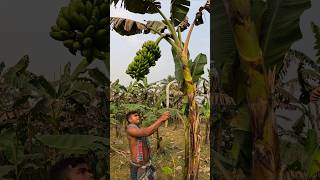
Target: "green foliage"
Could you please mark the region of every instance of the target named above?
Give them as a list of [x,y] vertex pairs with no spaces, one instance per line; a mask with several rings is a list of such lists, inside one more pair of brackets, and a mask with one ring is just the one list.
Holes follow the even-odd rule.
[[320,63],[320,27],[313,22],[312,21],[311,25],[314,35],[315,39],[316,39],[314,47],[314,50],[316,51],[317,61],[315,62]]
[[174,48],[172,46],[171,50],[175,66],[175,77],[177,81],[181,84],[182,84],[184,79],[183,78],[183,71],[182,66],[180,60],[180,58],[178,54]]
[[149,68],[156,65],[156,61],[161,57],[161,52],[159,46],[153,41],[148,41],[143,44],[143,45],[141,49],[137,52],[133,62],[129,64],[128,68],[126,72],[128,74],[133,78],[139,81],[143,79],[149,72]]
[[128,0],[114,0],[109,3],[114,2],[115,7],[120,1],[122,6],[127,10],[134,13],[145,14],[145,13],[152,14],[157,13],[156,9],[154,8],[160,8],[160,3],[154,0],[138,0],[134,1]]
[[[189,64],[191,72],[193,82],[197,83],[202,75],[204,74],[204,67],[207,63],[207,58],[205,54],[199,53],[201,54],[198,54],[194,60],[195,61],[189,60]],[[183,84],[184,80],[183,76],[183,72],[182,65],[180,61],[180,57],[178,57],[177,53],[172,47],[172,53],[175,65],[175,76],[177,80],[180,84]]]
[[[72,72],[70,63],[66,64],[59,80],[53,82],[48,80],[42,76],[39,76],[28,71],[29,59],[25,55],[17,64],[10,67],[0,76],[1,80],[0,85],[6,88],[1,88],[1,94],[7,96],[6,103],[0,102],[0,114],[7,113],[12,114],[13,110],[15,116],[0,116],[5,119],[0,123],[0,179],[10,178],[21,179],[33,179],[36,177],[40,179],[47,179],[47,170],[58,157],[74,154],[95,154],[96,158],[94,162],[101,161],[106,157],[103,153],[107,147],[107,139],[103,138],[102,130],[105,126],[101,123],[103,119],[101,114],[103,106],[99,105],[106,99],[101,94],[105,85],[101,84],[93,78],[88,75],[87,63],[80,64],[76,70],[78,72]],[[105,171],[97,173],[97,177],[101,177]],[[45,133],[59,134],[61,135],[44,135]],[[98,166],[94,166],[93,169],[100,168],[101,164]],[[49,152],[59,150],[57,154]],[[85,140],[85,145],[83,146],[82,140]],[[39,141],[34,141],[37,137]],[[74,134],[69,136],[70,133]],[[86,76],[86,78],[80,76]]]
[[161,168],[161,171],[166,175],[172,175],[173,174],[173,170],[169,167],[167,166],[165,166]]
[[[245,174],[250,174],[251,165],[252,147],[250,116],[246,103],[247,93],[247,68],[243,65],[240,65],[238,52],[235,43],[235,39],[231,25],[229,17],[223,0],[218,0],[214,2],[213,13],[211,20],[213,27],[211,31],[213,43],[213,63],[219,74],[219,78],[223,90],[235,100],[238,109],[230,124],[232,126],[234,138],[231,154],[236,162],[236,168],[241,168]],[[255,24],[259,45],[262,49],[262,53],[266,70],[276,68],[276,76],[278,77],[278,72],[283,66],[283,60],[285,55],[293,43],[302,37],[300,31],[299,22],[301,14],[310,7],[310,0],[297,1],[299,0],[279,1],[274,0],[266,1],[259,0],[257,1],[246,1],[250,3],[250,18]],[[258,83],[265,80],[261,77],[258,81],[253,82]],[[258,94],[261,93],[260,86],[259,91],[253,91]],[[301,130],[301,122],[298,127],[299,131]],[[252,95],[252,91],[247,94]]]
[[309,154],[309,157],[307,167],[307,173],[308,177],[312,177],[316,175],[316,174],[320,172],[320,168],[319,164],[320,160],[320,153],[319,144],[317,143],[317,139],[315,130],[311,129],[307,131],[307,140],[305,150],[306,150],[305,152]]
[[190,2],[189,0],[171,0],[171,7],[170,11],[171,15],[170,18],[173,22],[175,26],[177,26],[185,19],[187,14],[189,10]]
[[[265,4],[266,8],[267,7],[262,19],[261,31],[259,33],[262,41],[261,46],[263,48],[263,52],[266,66],[271,69],[276,66],[278,70],[282,67],[283,59],[286,53],[294,42],[302,37],[299,25],[300,16],[306,9],[310,8],[311,4],[310,0],[306,0],[300,1],[296,0],[282,1],[272,0]],[[285,40],[281,43],[279,43],[279,39]]]
[[205,54],[199,53],[201,54],[198,54],[193,62],[191,62],[191,70],[192,78],[193,82],[198,82],[200,78],[204,73],[204,67],[207,63],[207,58]]
[[215,69],[217,69],[223,89],[228,92],[232,91],[232,82],[236,82],[235,79],[234,74],[237,70],[237,66],[238,62],[235,44],[234,41],[234,37],[231,28],[230,22],[227,21],[228,17],[226,12],[224,8],[224,4],[222,0],[218,0],[213,7],[213,11],[215,13],[210,20],[213,25],[213,27],[211,31],[213,43],[213,59],[212,63],[214,64]]
[[108,141],[108,139],[101,137],[89,135],[79,135],[69,134],[66,134],[62,135],[40,135],[36,136],[36,139],[48,147],[60,150],[62,153],[67,154],[85,154],[91,151],[95,152],[100,151],[104,151],[107,145]]

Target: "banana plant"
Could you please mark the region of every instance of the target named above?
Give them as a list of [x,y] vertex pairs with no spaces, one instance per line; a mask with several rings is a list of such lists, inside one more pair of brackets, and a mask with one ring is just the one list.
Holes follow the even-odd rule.
[[[123,0],[121,2],[125,9],[135,13],[145,14],[145,13],[161,15],[163,21],[147,21],[147,23],[138,22],[128,19],[116,17],[111,17],[111,25],[114,30],[121,35],[126,35],[126,36],[143,33],[153,33],[159,35],[159,38],[153,42],[146,42],[138,53],[134,60],[129,66],[127,72],[129,72],[131,76],[138,79],[142,78],[149,73],[149,68],[155,65],[155,62],[160,56],[157,46],[160,41],[164,39],[171,45],[172,49],[173,59],[175,63],[175,76],[179,82],[183,85],[183,91],[188,103],[188,115],[187,136],[185,144],[186,148],[185,156],[184,179],[197,179],[200,159],[200,146],[201,142],[199,114],[196,99],[196,84],[203,72],[203,68],[207,61],[205,54],[199,54],[194,61],[190,60],[188,48],[191,35],[193,28],[203,23],[202,14],[203,16],[203,10],[209,10],[209,1],[203,6],[199,8],[199,10],[189,29],[187,14],[189,10],[190,0],[172,1],[171,2],[170,18],[167,18],[161,10],[161,3],[153,0],[147,1],[140,0],[134,2]],[[143,56],[145,54],[144,48],[148,49],[148,47],[152,47],[153,57]],[[189,30],[185,41],[182,40],[181,36],[181,32],[187,29]],[[113,1],[116,6],[120,1]]]
[[[211,21],[213,25],[212,34],[214,56],[213,61],[222,79],[223,89],[234,98],[239,110],[233,121],[233,125],[234,129],[240,131],[244,138],[234,143],[233,156],[236,161],[242,154],[247,154],[248,158],[250,171],[246,173],[249,178],[256,179],[279,179],[280,159],[278,145],[277,127],[275,122],[274,111],[274,105],[271,98],[274,91],[274,86],[278,79],[278,73],[283,65],[283,61],[285,54],[293,43],[302,37],[299,26],[300,15],[310,7],[310,0],[300,0],[278,1],[270,0],[264,1],[260,0],[256,1],[242,0],[238,1],[234,0],[219,0],[214,2],[213,11],[214,13]],[[241,147],[242,142],[251,140],[252,148],[245,147]]]
[[[296,111],[301,111],[301,117],[298,117],[292,128],[295,131],[291,134],[289,130],[280,129],[285,132],[284,134],[295,137],[300,144],[307,149],[303,152],[306,154],[306,158],[300,162],[305,168],[301,168],[303,174],[308,178],[317,178],[317,175],[320,169],[318,165],[319,159],[318,160],[319,151],[318,146],[320,138],[319,137],[320,132],[319,129],[319,106],[317,100],[318,97],[317,90],[319,86],[320,68],[318,59],[312,59],[302,52],[295,50],[288,50],[285,60],[288,67],[292,61],[298,65],[297,72],[297,77],[284,82],[278,83],[280,87],[278,93],[278,98],[285,106],[279,104],[278,107]],[[314,49],[317,53],[316,57],[318,58],[319,54],[319,26],[313,23],[310,23],[316,39]],[[293,96],[298,91],[299,93],[298,97]],[[280,116],[281,118],[288,119],[287,117]],[[301,135],[307,132],[305,136]],[[284,74],[287,73],[285,69]]]

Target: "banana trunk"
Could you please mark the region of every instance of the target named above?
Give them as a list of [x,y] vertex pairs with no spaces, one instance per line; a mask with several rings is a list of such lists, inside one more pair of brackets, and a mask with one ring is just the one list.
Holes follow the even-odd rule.
[[188,132],[189,138],[186,143],[186,145],[190,148],[186,148],[187,152],[186,151],[186,156],[187,162],[185,166],[185,179],[190,180],[194,180],[198,179],[198,173],[200,161],[200,148],[201,142],[200,127],[200,121],[198,113],[198,109],[197,104],[195,99],[196,93],[196,88],[193,82],[191,72],[188,63],[188,59],[187,52],[183,51],[181,53],[181,60],[183,71],[183,75],[185,82],[185,86],[187,94],[189,106],[188,116],[188,120],[189,124],[187,130],[188,128]]
[[269,80],[264,65],[264,59],[255,27],[255,25],[250,16],[250,0],[225,0],[224,2],[230,19],[234,35],[236,45],[239,55],[241,66],[246,74],[247,77],[245,82],[246,86],[246,98],[250,113],[251,118],[250,120],[253,136],[253,148],[252,152],[253,156],[252,165],[252,179],[259,180],[277,180],[278,178],[280,166],[279,165],[279,161],[278,138],[271,98],[271,89],[272,83],[269,84]]

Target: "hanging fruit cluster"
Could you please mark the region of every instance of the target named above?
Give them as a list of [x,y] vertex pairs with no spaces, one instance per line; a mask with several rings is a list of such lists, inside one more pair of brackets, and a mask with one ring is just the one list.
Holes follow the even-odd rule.
[[161,52],[159,47],[158,44],[153,41],[148,41],[143,44],[143,45],[141,49],[137,52],[133,62],[129,64],[128,68],[126,72],[128,74],[133,78],[137,80],[142,80],[149,72],[149,68],[156,65],[156,61],[161,57]]
[[65,47],[74,55],[80,50],[82,56],[86,57],[88,60],[99,59],[105,59],[105,53],[109,50],[108,39],[108,33],[107,29],[109,25],[109,20],[108,16],[109,8],[108,2],[105,0],[71,0],[68,6],[62,7],[60,11],[55,25],[51,27],[50,35],[54,40],[62,41]]

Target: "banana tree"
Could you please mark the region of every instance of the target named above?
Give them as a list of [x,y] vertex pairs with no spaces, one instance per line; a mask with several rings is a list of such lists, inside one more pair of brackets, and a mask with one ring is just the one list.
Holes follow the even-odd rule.
[[[310,23],[316,39],[314,49],[317,53],[316,55],[317,59],[312,59],[302,52],[295,50],[289,50],[286,55],[285,62],[287,68],[291,62],[295,62],[298,66],[297,71],[297,77],[284,82],[279,83],[279,90],[276,97],[281,100],[278,107],[285,108],[296,111],[301,111],[301,117],[298,118],[292,127],[295,133],[289,133],[282,128],[285,134],[298,137],[298,142],[305,147],[306,160],[299,161],[305,168],[301,168],[303,174],[309,178],[318,178],[317,174],[319,171],[318,159],[319,151],[318,146],[320,138],[319,137],[320,132],[319,125],[320,116],[319,115],[319,105],[317,101],[319,97],[318,91],[319,87],[320,69],[318,57],[319,57],[319,44],[320,36],[319,32],[320,28],[315,23]],[[307,130],[306,136],[301,138],[301,136]],[[293,96],[295,95],[298,90],[298,97]],[[281,103],[285,103],[286,106],[281,106]],[[287,117],[280,116],[281,118],[288,119]],[[285,70],[283,74],[284,74],[288,71]],[[308,126],[309,128],[305,130]]]
[[[264,1],[260,0],[256,1],[242,0],[238,1],[234,0],[216,0],[213,6],[213,15],[211,19],[213,26],[213,45],[214,63],[222,79],[223,88],[233,97],[239,107],[239,111],[233,121],[233,126],[242,133],[243,136],[252,142],[252,149],[240,148],[242,143],[240,141],[247,141],[243,139],[238,142],[234,143],[233,155],[236,160],[243,154],[247,154],[249,162],[252,154],[251,171],[246,174],[253,179],[279,179],[280,159],[278,147],[278,142],[277,131],[274,117],[272,95],[274,91],[274,85],[278,78],[278,73],[283,65],[283,61],[285,54],[292,44],[292,43],[301,38],[301,33],[299,27],[299,19],[301,14],[310,7],[310,0],[300,0],[278,1],[270,0]],[[239,153],[245,151],[245,153]]]
[[[158,43],[163,39],[167,41],[171,45],[174,58],[176,74],[175,74],[177,79],[183,86],[183,91],[188,101],[188,118],[189,122],[188,129],[188,137],[185,144],[187,148],[185,153],[185,179],[197,179],[200,159],[200,146],[201,138],[199,126],[199,116],[196,98],[196,89],[195,85],[199,78],[203,73],[203,67],[206,63],[206,56],[203,54],[198,55],[194,62],[190,61],[188,50],[191,33],[194,27],[203,23],[202,15],[204,9],[209,9],[209,0],[204,6],[200,7],[193,22],[190,27],[185,41],[182,40],[181,36],[181,32],[188,29],[189,24],[186,16],[188,12],[190,4],[190,0],[172,1],[171,2],[170,18],[167,18],[161,10],[161,4],[153,0],[147,1],[138,0],[134,2],[123,0],[122,3],[126,9],[132,12],[143,14],[148,13],[152,14],[157,13],[163,18],[163,21],[147,21],[146,24],[127,19],[115,17],[111,17],[111,25],[114,30],[121,35],[131,35],[150,32],[159,35],[159,37],[154,43],[148,42],[144,44],[142,49],[138,52],[134,62],[130,64],[127,71],[133,78],[142,79],[145,75],[149,73],[149,68],[155,65],[155,61],[160,57],[159,50],[157,47]],[[153,58],[142,56],[145,54],[144,49],[152,46]],[[115,5],[121,1],[113,1]]]

